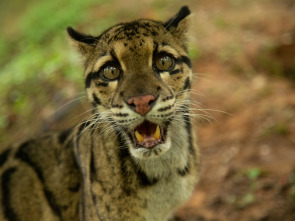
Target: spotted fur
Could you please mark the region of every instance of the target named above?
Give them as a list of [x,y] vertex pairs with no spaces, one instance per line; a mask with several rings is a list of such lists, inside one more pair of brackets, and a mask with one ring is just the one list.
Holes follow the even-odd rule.
[[[164,221],[170,219],[174,211],[191,196],[198,178],[198,153],[190,111],[190,97],[189,93],[192,77],[191,63],[186,48],[187,36],[190,20],[188,7],[183,7],[177,14],[165,23],[146,19],[142,19],[127,23],[117,24],[96,37],[79,33],[72,28],[68,28],[69,35],[83,58],[85,70],[85,86],[89,99],[95,110],[90,118],[76,127],[62,133],[51,134],[37,139],[30,140],[17,147],[7,148],[0,153],[0,220],[19,221],[76,221],[120,220],[147,221]],[[136,127],[146,121],[160,126],[162,141],[152,148],[138,148],[134,143],[133,133]],[[129,101],[130,97],[142,96],[147,94],[155,98],[150,106],[149,112],[144,115],[137,112]],[[155,68],[154,59],[163,54],[171,56],[174,63],[169,70],[160,71]],[[103,68],[109,64],[115,64],[121,71],[116,79],[106,79],[102,74]]]

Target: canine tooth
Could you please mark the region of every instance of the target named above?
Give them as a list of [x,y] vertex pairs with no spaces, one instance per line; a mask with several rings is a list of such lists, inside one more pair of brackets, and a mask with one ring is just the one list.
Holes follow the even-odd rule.
[[135,131],[135,135],[137,139],[139,142],[143,142],[143,137],[136,129]]
[[160,128],[158,124],[156,130],[154,134],[154,137],[157,141],[160,137]]

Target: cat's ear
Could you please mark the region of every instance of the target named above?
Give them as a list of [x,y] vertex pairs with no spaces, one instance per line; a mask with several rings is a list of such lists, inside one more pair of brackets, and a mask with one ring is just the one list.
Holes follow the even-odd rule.
[[74,44],[81,54],[85,56],[86,55],[90,53],[96,45],[97,39],[98,38],[92,37],[94,36],[84,34],[77,31],[70,27],[69,28],[68,26],[67,31],[70,37]]
[[188,33],[191,23],[191,13],[188,7],[189,6],[183,6],[175,16],[174,16],[166,22],[165,21],[164,26],[171,34],[182,42],[186,43],[187,41],[187,37]]

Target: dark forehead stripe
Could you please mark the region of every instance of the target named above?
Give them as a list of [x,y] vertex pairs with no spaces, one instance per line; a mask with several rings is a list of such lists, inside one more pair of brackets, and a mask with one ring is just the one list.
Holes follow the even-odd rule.
[[153,40],[153,45],[154,43],[153,48],[154,46],[153,51],[153,57],[155,57],[158,52],[158,43],[154,41]]

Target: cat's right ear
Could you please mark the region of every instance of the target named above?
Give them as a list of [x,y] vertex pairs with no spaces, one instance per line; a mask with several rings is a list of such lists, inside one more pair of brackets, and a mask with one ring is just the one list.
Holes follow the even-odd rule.
[[188,34],[191,24],[191,13],[188,7],[189,6],[183,6],[176,15],[163,24],[165,28],[166,29],[177,39],[182,43],[186,44],[188,40]]
[[90,35],[86,35],[75,30],[71,27],[69,27],[68,26],[67,31],[71,39],[75,45],[76,47],[82,55],[85,55],[92,51],[95,46],[96,46],[97,38],[94,37]]

